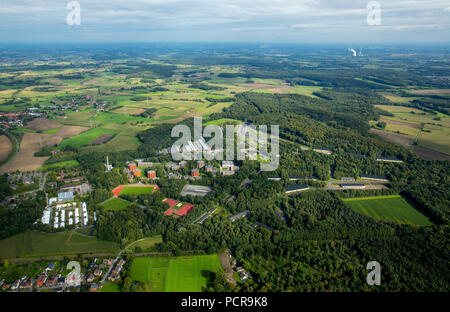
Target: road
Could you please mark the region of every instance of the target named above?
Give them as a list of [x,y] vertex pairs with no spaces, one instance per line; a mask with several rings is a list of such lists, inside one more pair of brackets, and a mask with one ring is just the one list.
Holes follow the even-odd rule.
[[137,240],[128,245],[120,251],[109,268],[107,272],[104,274],[102,279],[99,284],[101,285],[104,284],[107,278],[110,274],[112,270],[115,266],[116,264],[119,260],[123,252],[127,250],[128,248],[132,246],[136,243],[141,241],[145,239],[146,238],[142,238],[142,239]]

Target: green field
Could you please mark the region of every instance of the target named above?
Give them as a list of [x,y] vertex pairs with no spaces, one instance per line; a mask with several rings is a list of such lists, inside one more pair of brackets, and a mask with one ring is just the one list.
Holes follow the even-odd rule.
[[213,255],[185,256],[175,257],[140,257],[134,258],[130,269],[131,277],[134,281],[141,281],[145,283],[149,283],[152,290],[156,292],[160,291],[171,292],[200,292],[207,284],[207,278],[203,276],[202,271],[216,272],[222,269],[217,253]]
[[131,203],[122,199],[118,198],[112,198],[102,203],[102,207],[103,205],[107,210],[112,211],[118,211],[123,210],[127,208],[131,205]]
[[398,195],[389,196],[369,197],[344,199],[344,202],[354,211],[365,215],[379,221],[385,221],[403,224],[426,226],[432,225],[432,222],[425,216],[409,204],[404,198]]
[[120,195],[124,194],[125,195],[137,195],[148,194],[152,194],[155,188],[153,187],[126,187],[122,188],[122,193],[121,191]]
[[39,170],[46,170],[56,168],[68,168],[75,167],[79,165],[79,162],[76,160],[70,160],[68,161],[64,161],[45,165]]
[[116,283],[104,283],[100,291],[101,292],[119,292],[121,291],[121,287],[120,284]]
[[100,128],[96,128],[89,130],[82,133],[73,137],[66,139],[63,140],[60,145],[61,148],[68,146],[77,147],[77,148],[83,146],[90,144],[93,141],[100,136],[104,134],[115,134],[118,132],[113,130]]
[[94,237],[87,237],[73,233],[73,231],[54,233],[46,233],[33,231],[19,234],[0,241],[0,258],[26,258],[46,256],[56,256],[71,255],[81,253],[116,252],[119,250],[118,244],[99,240]]
[[146,252],[153,251],[155,246],[157,243],[161,243],[163,241],[161,235],[156,235],[151,237],[147,237],[143,239],[131,246],[128,250],[136,252]]

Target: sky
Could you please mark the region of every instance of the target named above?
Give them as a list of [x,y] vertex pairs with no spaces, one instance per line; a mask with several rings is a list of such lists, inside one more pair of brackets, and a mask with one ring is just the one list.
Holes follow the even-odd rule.
[[[67,21],[68,14],[76,13],[71,6],[68,10],[69,0],[0,0],[0,42],[63,42],[68,43],[89,42],[232,42],[287,43],[450,43],[450,0],[378,0],[380,14],[367,10],[369,0],[121,0],[79,0],[80,10],[80,25],[69,25]],[[72,14],[70,21],[76,21],[77,14]]]

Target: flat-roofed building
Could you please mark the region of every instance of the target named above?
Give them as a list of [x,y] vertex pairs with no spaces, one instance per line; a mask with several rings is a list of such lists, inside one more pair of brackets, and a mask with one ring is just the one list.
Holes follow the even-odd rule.
[[388,162],[401,163],[404,161],[402,160],[397,158],[383,157],[378,157],[377,160],[379,162]]
[[232,223],[233,222],[237,220],[245,217],[251,212],[248,210],[246,210],[244,211],[229,217],[229,219]]
[[287,194],[291,194],[299,192],[308,191],[310,189],[309,186],[305,185],[297,185],[295,186],[290,186],[285,188],[285,193]]
[[376,181],[385,182],[389,182],[389,178],[388,180],[385,176],[366,175],[362,175],[360,176],[362,180]]
[[343,189],[365,189],[366,187],[366,185],[365,184],[361,184],[353,183],[352,184],[348,183],[349,184],[340,184],[340,187]]
[[150,179],[155,179],[156,177],[156,171],[152,170],[149,170],[147,173],[147,177]]

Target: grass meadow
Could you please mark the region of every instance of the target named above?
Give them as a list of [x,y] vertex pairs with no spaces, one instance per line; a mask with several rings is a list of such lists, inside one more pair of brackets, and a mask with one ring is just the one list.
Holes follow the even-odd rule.
[[176,257],[138,257],[134,258],[130,268],[131,278],[135,281],[141,281],[149,284],[152,291],[157,292],[200,292],[207,284],[206,272],[216,272],[222,269],[219,258],[217,254],[211,255],[184,256]]
[[87,237],[76,234],[72,231],[61,232],[57,233],[46,233],[35,231],[29,231],[5,239],[0,242],[0,258],[4,259],[15,258],[27,258],[49,256],[55,256],[72,255],[82,253],[115,252],[119,251],[119,244],[99,240],[94,237]]
[[345,204],[349,206],[354,211],[372,218],[378,221],[384,221],[396,223],[423,226],[427,226],[432,225],[432,222],[424,215],[408,203],[404,198],[399,195],[394,195],[390,196],[368,197],[344,199]]

